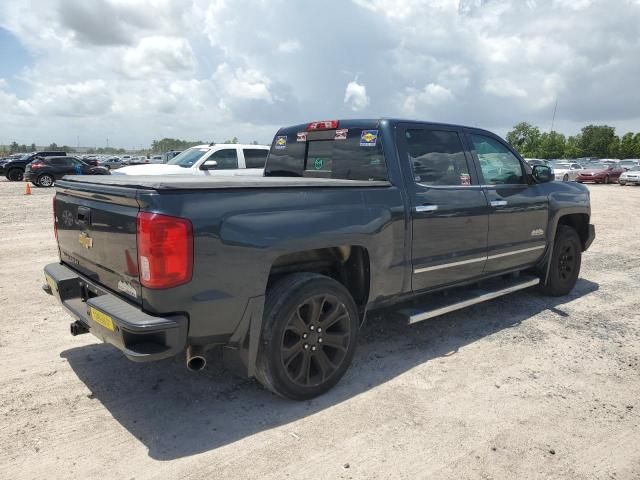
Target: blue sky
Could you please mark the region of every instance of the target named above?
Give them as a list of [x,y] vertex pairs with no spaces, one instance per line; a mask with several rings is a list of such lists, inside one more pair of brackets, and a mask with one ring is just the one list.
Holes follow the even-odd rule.
[[279,126],[319,119],[392,116],[477,125],[504,134],[515,123],[524,119],[548,130],[555,101],[559,100],[555,128],[571,135],[590,122],[614,125],[619,134],[640,130],[640,61],[640,0],[332,0],[305,3],[291,0],[14,0],[0,3],[0,142],[77,144],[103,146],[108,136],[110,144],[130,148],[164,137],[221,141],[236,136],[243,141],[269,142]]

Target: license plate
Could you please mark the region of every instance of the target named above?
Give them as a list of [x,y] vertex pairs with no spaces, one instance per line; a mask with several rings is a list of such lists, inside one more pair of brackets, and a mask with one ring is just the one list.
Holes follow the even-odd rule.
[[109,330],[114,331],[114,326],[113,321],[111,317],[97,310],[90,306],[90,315],[93,320],[97,323],[101,325]]
[[56,284],[53,280],[52,278],[45,274],[45,279],[47,283],[52,291],[52,293],[55,293],[57,291]]

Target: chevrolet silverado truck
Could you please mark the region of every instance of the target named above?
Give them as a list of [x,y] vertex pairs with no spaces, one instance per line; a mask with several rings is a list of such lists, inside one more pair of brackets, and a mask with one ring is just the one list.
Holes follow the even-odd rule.
[[55,296],[74,318],[71,334],[91,333],[120,350],[132,361],[152,361],[184,353],[188,369],[198,370],[206,365],[205,351],[214,346],[222,347],[224,362],[236,372],[255,378],[274,393],[296,400],[310,399],[329,390],[344,374],[354,356],[359,330],[371,311],[393,312],[400,321],[413,323],[536,285],[544,293],[558,297],[570,293],[578,278],[582,254],[594,240],[595,231],[590,222],[590,198],[587,188],[577,183],[555,182],[548,165],[529,166],[505,141],[488,131],[461,126],[389,119],[324,121],[281,128],[271,145],[263,177],[117,176],[67,177],[57,183],[53,206],[60,261],[45,266],[46,290]]

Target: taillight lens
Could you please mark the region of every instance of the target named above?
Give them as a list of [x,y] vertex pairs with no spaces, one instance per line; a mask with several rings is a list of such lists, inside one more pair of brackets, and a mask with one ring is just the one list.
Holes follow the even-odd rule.
[[139,276],[141,284],[147,288],[158,289],[174,287],[189,282],[192,276],[193,262],[193,231],[191,222],[187,219],[146,212],[139,212],[137,216],[137,241]]
[[45,167],[45,164],[41,162],[33,162],[29,164],[29,167],[33,170]]
[[52,202],[53,212],[53,218],[54,222],[53,223],[54,231],[54,235],[56,240],[58,239],[57,222],[56,201],[56,196],[54,193]]
[[326,130],[337,129],[339,122],[336,120],[331,120],[327,121],[318,121],[307,124],[307,131]]

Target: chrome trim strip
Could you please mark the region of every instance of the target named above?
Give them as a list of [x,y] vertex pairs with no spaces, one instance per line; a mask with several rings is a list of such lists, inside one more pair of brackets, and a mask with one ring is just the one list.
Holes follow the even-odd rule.
[[539,245],[539,246],[523,249],[504,253],[492,255],[487,256],[487,260],[490,260],[504,257],[528,252],[546,248],[546,245]]
[[427,267],[423,267],[414,269],[413,273],[416,274],[448,268],[489,260],[500,258],[513,255],[525,253],[546,248],[546,245],[541,245],[537,246],[494,255],[479,257],[471,259],[438,265]]
[[437,205],[422,205],[420,206],[416,206],[415,209],[416,212],[430,212],[439,210]]
[[539,284],[540,282],[540,278],[535,278],[525,282],[503,289],[482,294],[472,299],[467,300],[433,310],[413,315],[409,319],[409,324],[411,324],[451,312],[476,304],[480,303],[517,291]]
[[486,260],[486,255],[482,257],[474,258],[472,259],[455,262],[438,265],[434,266],[419,268],[414,270],[414,274],[422,273],[441,269],[454,267],[456,266],[474,263]]

